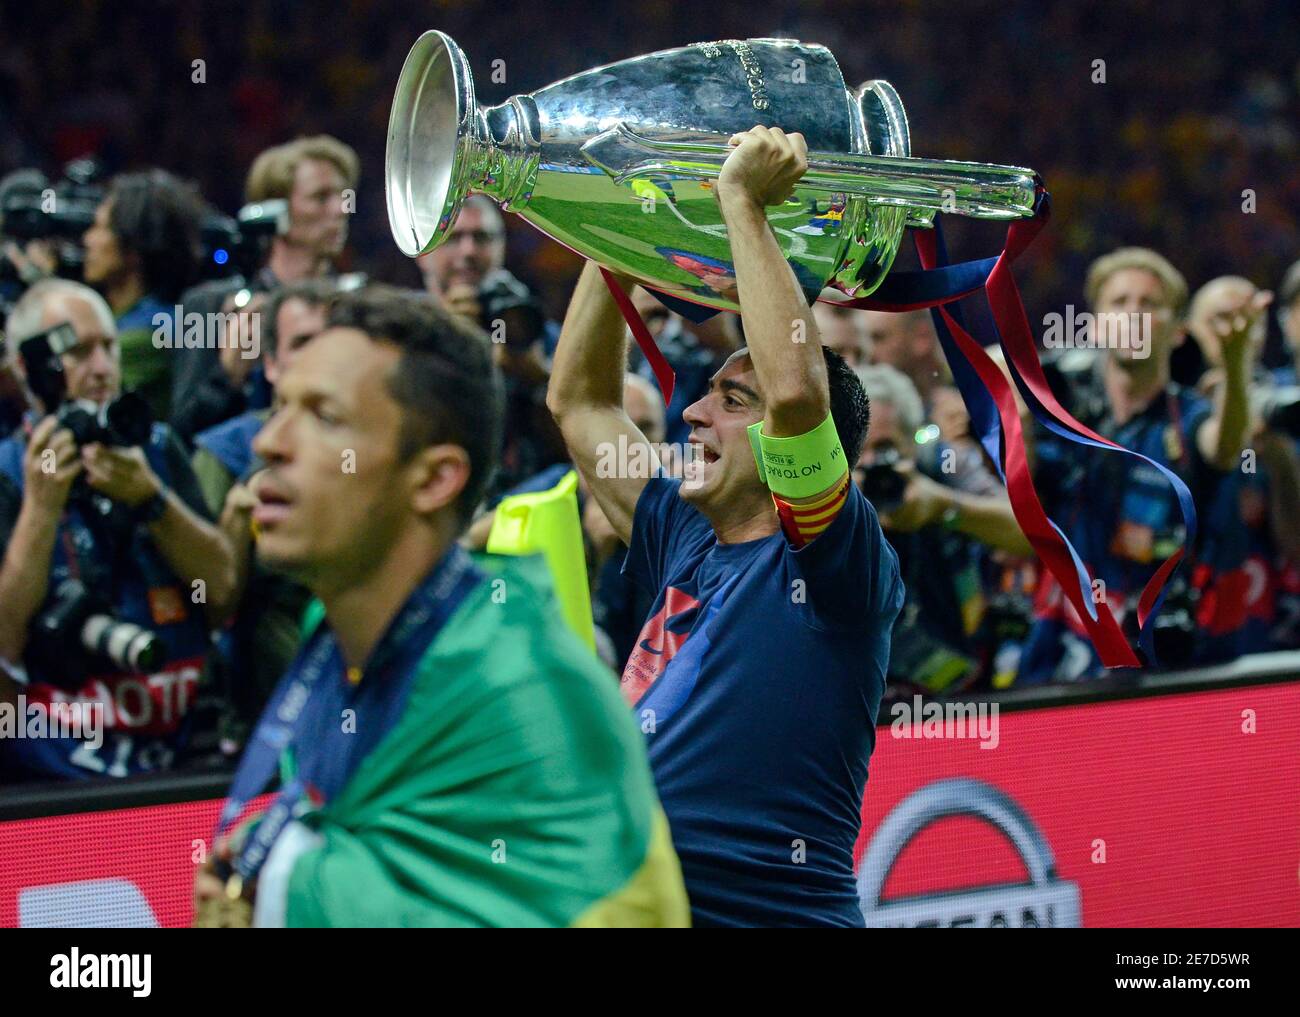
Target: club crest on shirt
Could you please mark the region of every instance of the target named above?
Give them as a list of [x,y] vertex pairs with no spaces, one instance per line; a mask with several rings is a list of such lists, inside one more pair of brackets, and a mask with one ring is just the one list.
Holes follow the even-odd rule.
[[668,586],[665,591],[664,602],[658,611],[647,620],[641,631],[622,675],[621,685],[624,696],[630,704],[635,705],[661,675],[689,635],[700,603],[697,599],[673,586]]

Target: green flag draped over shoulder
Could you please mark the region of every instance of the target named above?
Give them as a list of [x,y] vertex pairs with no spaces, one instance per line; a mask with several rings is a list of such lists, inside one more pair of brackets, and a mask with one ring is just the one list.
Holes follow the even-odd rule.
[[689,911],[678,864],[653,786],[641,736],[612,676],[562,621],[541,559],[486,556],[476,562],[490,575],[463,602],[423,657],[401,719],[366,758],[336,798],[303,821],[318,837],[291,863],[283,914],[288,926],[460,926],[687,925]]

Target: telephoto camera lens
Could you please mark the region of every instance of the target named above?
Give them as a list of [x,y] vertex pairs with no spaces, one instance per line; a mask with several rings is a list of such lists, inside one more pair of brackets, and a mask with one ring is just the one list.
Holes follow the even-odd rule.
[[164,657],[164,644],[155,634],[133,623],[118,621],[105,614],[93,614],[86,619],[80,633],[82,643],[87,650],[106,656],[122,669],[138,673],[148,673],[161,665]]

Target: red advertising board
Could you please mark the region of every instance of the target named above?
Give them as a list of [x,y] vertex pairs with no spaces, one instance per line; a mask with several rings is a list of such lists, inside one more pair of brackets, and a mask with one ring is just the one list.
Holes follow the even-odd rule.
[[196,862],[207,854],[221,801],[210,800],[83,813],[0,823],[0,926],[188,927],[192,917],[191,891]]
[[[981,748],[979,739],[894,737],[883,710],[863,810],[863,828],[855,852],[862,888],[883,884],[883,909],[869,899],[863,908],[881,924],[960,924],[1041,924],[1048,909],[1038,903],[1056,901],[1055,924],[1065,924],[1075,897],[1083,926],[1300,926],[1300,682],[1000,713],[996,748]],[[1044,848],[1055,871],[1030,890],[1031,868],[1042,869]],[[955,803],[984,800],[982,815],[963,814]],[[880,844],[869,868],[861,863],[879,837]],[[1016,846],[1008,829],[1028,825]],[[893,813],[893,841],[880,830]],[[1017,891],[997,893],[1008,884],[1021,884]],[[910,896],[913,908],[898,905]]]
[[[901,738],[891,735],[891,715],[882,715],[855,857],[867,898],[863,908],[872,924],[1156,926],[1300,926],[1300,682],[999,713],[995,747],[982,748],[979,738]],[[0,925],[188,925],[193,862],[206,849],[220,802],[211,800],[0,822]]]

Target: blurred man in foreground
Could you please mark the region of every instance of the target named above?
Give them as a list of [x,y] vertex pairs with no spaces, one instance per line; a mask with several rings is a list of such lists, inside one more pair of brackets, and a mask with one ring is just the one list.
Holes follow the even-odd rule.
[[266,466],[254,484],[260,560],[311,589],[325,605],[325,619],[311,633],[264,714],[236,775],[221,827],[225,830],[278,771],[283,778],[277,805],[218,845],[217,862],[234,870],[224,883],[210,861],[195,881],[199,923],[273,926],[681,924],[686,916],[680,873],[637,734],[604,670],[562,621],[549,587],[531,559],[473,563],[456,542],[491,478],[502,418],[502,391],[484,336],[418,296],[377,289],[339,297],[323,332],[307,342],[278,386],[279,408],[254,442]]
[[[302,614],[311,596],[302,586],[261,566],[255,559],[251,520],[256,501],[249,487],[250,477],[262,466],[253,452],[253,442],[272,410],[251,410],[198,434],[192,465],[209,507],[230,544],[234,557],[236,581],[229,602],[215,606],[219,621],[228,623],[220,642],[231,675],[226,696],[237,723],[225,734],[239,743],[262,710],[296,652],[300,641]],[[328,304],[336,292],[332,280],[322,279],[290,284],[271,292],[261,313],[263,322],[262,368],[273,391],[306,342],[324,328]]]

